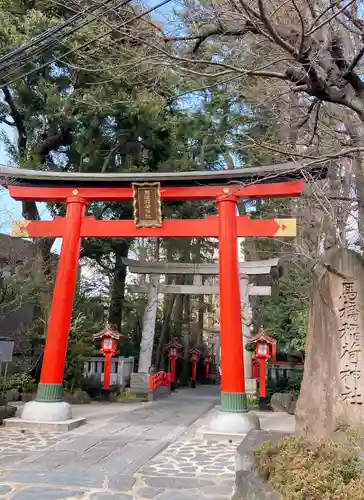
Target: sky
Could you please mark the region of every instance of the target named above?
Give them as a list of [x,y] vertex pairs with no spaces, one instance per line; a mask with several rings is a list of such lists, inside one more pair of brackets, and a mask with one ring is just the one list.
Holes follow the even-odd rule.
[[[12,221],[16,220],[21,218],[21,202],[18,202],[10,198],[7,190],[3,188],[0,188],[0,233],[10,234],[11,230]],[[5,149],[4,141],[0,137],[0,164],[9,165],[9,158]],[[12,131],[10,127],[2,126],[0,128],[1,132],[11,133]]]
[[[7,189],[0,187],[0,233],[7,234],[11,234],[12,222],[17,220],[22,219],[22,205],[20,201],[15,201],[10,197]],[[0,133],[0,164],[10,165],[10,160],[5,148],[5,145]],[[42,220],[49,220],[52,218],[46,207],[46,205],[42,203],[38,203],[38,209]],[[10,137],[11,135],[15,138],[15,133],[11,127],[5,126],[0,126],[0,132],[6,132]],[[61,245],[61,240],[57,239],[54,244],[53,249],[54,252],[59,253]]]

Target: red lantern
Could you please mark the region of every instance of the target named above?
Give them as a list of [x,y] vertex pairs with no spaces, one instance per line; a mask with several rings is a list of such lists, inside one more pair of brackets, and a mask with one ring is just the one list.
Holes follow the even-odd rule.
[[178,348],[176,347],[170,347],[169,350],[169,356],[170,358],[175,357],[177,358],[178,356]]
[[263,342],[259,341],[256,346],[256,354],[255,354],[257,358],[262,358],[267,359],[270,357],[269,350],[269,345],[265,342]]
[[209,378],[209,369],[210,365],[212,362],[212,358],[213,357],[209,356],[204,359],[205,371],[205,379],[208,380]]
[[117,349],[117,339],[114,337],[110,337],[112,336],[107,333],[105,333],[102,339],[101,345],[101,349],[104,355],[107,353],[112,352],[116,353]]
[[120,338],[128,338],[107,327],[107,328],[93,336],[93,341],[101,339],[101,353],[105,356],[104,369],[104,376],[103,389],[105,393],[109,393],[110,389],[111,370],[112,356],[117,355],[118,347],[118,342]]
[[177,360],[179,356],[179,352],[182,347],[182,346],[175,341],[172,341],[166,345],[165,344],[165,348],[168,352],[168,356],[170,360],[171,369],[170,374],[170,385],[171,391],[175,391],[176,379],[176,360]]
[[259,363],[260,396],[259,401],[259,407],[261,411],[267,409],[266,384],[266,368],[268,359],[272,357],[274,362],[276,358],[276,340],[264,333],[263,329],[261,328],[260,332],[249,340],[248,343],[255,346],[255,354],[253,360],[253,369]]
[[199,350],[195,349],[191,349],[189,352],[191,357],[192,369],[191,384],[191,388],[195,388],[196,386],[196,377],[197,367],[197,363],[199,360],[202,353]]

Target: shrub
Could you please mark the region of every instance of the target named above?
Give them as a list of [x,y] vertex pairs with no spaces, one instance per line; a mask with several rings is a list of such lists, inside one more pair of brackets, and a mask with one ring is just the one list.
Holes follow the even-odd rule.
[[37,385],[35,380],[30,375],[23,373],[16,373],[7,377],[0,377],[0,392],[5,392],[12,389],[17,389],[21,393],[32,393],[36,391]]
[[92,374],[91,376],[84,378],[81,383],[81,390],[86,392],[91,398],[95,398],[101,395],[102,387],[102,383],[100,378],[93,375]]
[[275,443],[269,441],[262,444],[255,452],[255,462],[259,471],[275,490],[282,496],[282,500],[364,500],[364,467],[358,457],[359,447],[362,441],[358,432],[350,430],[343,433],[338,433],[333,440],[326,442],[311,442],[303,438],[291,437],[284,438]]
[[276,381],[273,379],[268,379],[267,382],[267,398],[269,402],[271,398],[274,393],[279,392],[287,392],[288,379],[283,378],[278,381]]
[[284,392],[291,392],[295,394],[297,398],[298,398],[300,391],[301,386],[303,377],[303,371],[304,370],[300,371],[293,372],[287,381],[287,391]]
[[117,399],[121,401],[127,399],[136,399],[136,394],[132,393],[126,393],[126,392],[118,395]]
[[259,404],[258,402],[258,398],[256,396],[249,394],[247,394],[247,400],[248,408],[250,409],[257,408]]
[[111,384],[110,391],[113,393],[117,396],[118,396],[123,393],[124,389],[124,387],[120,384],[113,384],[112,386]]
[[74,405],[86,404],[90,404],[91,399],[88,393],[84,391],[78,389],[72,393],[67,393],[67,391],[64,395],[64,401]]
[[290,392],[294,394],[298,398],[302,382],[303,374],[303,369],[302,371],[298,371],[291,373],[290,377],[286,378],[280,378],[277,382],[273,379],[268,379],[267,384],[267,396],[269,402],[272,395],[277,392]]

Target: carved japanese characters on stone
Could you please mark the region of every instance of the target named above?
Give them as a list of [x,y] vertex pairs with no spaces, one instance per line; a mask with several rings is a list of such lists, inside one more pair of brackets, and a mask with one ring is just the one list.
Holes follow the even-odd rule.
[[340,374],[342,382],[341,395],[342,400],[350,404],[363,404],[363,398],[359,387],[358,382],[361,377],[361,371],[359,361],[359,357],[361,350],[361,346],[359,324],[359,310],[357,306],[357,298],[358,294],[355,280],[347,280],[342,282],[342,292],[340,298],[342,305],[339,311],[339,331],[341,342]]

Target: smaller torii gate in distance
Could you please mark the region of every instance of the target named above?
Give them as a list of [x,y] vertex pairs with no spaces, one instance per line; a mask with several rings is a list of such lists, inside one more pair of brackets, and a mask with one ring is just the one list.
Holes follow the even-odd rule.
[[[19,201],[58,202],[66,204],[66,216],[48,221],[21,221],[14,225],[14,236],[35,238],[40,237],[63,238],[47,331],[41,377],[35,401],[28,402],[24,407],[21,418],[29,421],[66,421],[71,419],[71,407],[63,401],[63,377],[78,267],[81,239],[87,237],[117,237],[124,238],[157,237],[214,237],[219,239],[219,270],[222,384],[221,389],[221,413],[211,420],[209,428],[213,431],[227,430],[244,433],[260,424],[248,413],[244,379],[240,290],[237,243],[237,237],[282,237],[288,233],[292,236],[291,226],[276,220],[253,220],[246,216],[237,216],[237,203],[239,198],[252,199],[297,197],[302,195],[304,187],[303,175],[297,163],[266,166],[215,172],[208,171],[198,172],[122,174],[80,174],[24,170],[0,166],[0,180],[8,187],[11,198]],[[161,202],[185,201],[216,201],[218,215],[199,220],[162,220]],[[98,220],[86,216],[87,205],[93,202],[134,202],[134,220]],[[316,173],[311,168],[310,175],[322,178],[326,175],[326,170],[320,167]],[[275,182],[265,183],[273,177]]]
[[[137,391],[142,390],[142,374],[145,374],[144,386],[147,392],[147,375],[151,366],[158,301],[158,294],[219,295],[219,284],[203,284],[203,276],[217,276],[219,272],[218,263],[189,263],[167,262],[148,263],[130,259],[123,259],[123,263],[128,267],[130,273],[150,276],[148,284],[131,284],[126,286],[130,293],[148,294],[143,321],[143,327],[138,372],[138,376],[134,376],[136,380],[135,386]],[[248,300],[248,296],[271,296],[271,286],[257,286],[249,283],[249,276],[256,275],[270,275],[274,269],[278,275],[279,258],[266,260],[243,262],[239,262],[240,296],[243,304]],[[194,283],[187,285],[159,283],[161,275],[193,275]],[[245,378],[251,371],[251,359],[243,344],[245,367]],[[250,383],[255,381],[250,377]],[[287,220],[287,225],[292,221]],[[133,376],[131,387],[133,388]]]

